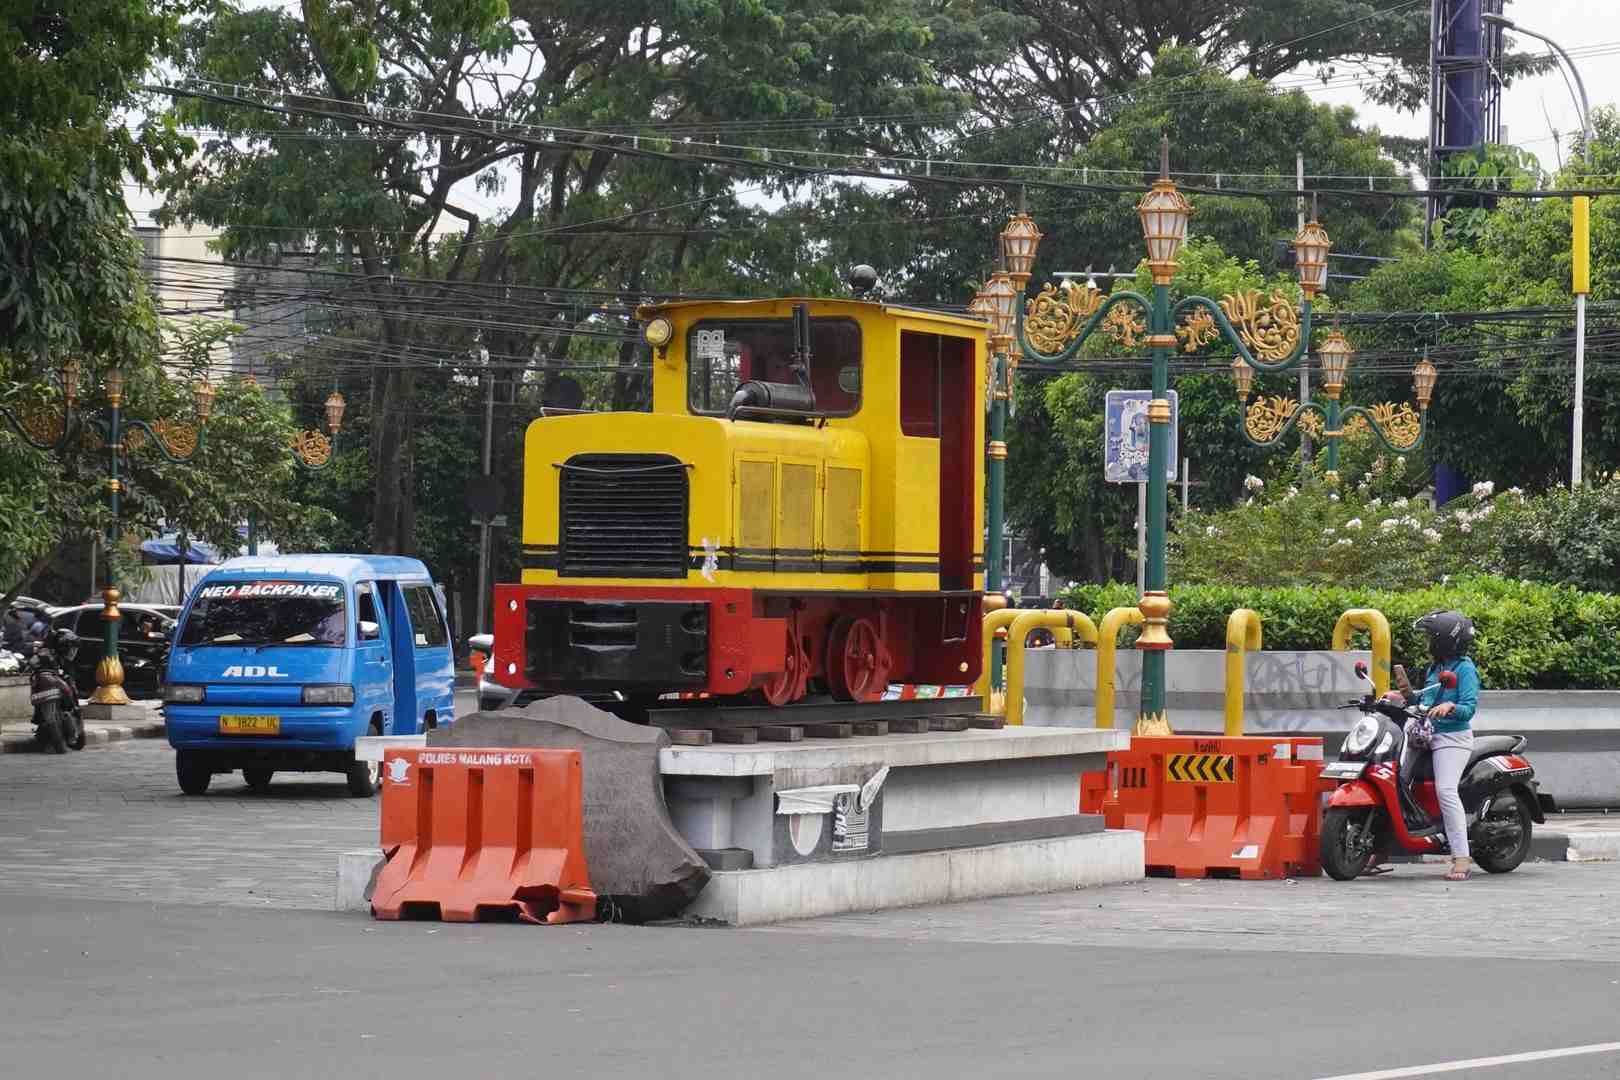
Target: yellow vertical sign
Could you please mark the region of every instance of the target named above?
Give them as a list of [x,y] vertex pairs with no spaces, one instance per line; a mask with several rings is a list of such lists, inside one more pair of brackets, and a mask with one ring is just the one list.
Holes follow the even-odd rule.
[[1574,196],[1572,202],[1572,235],[1573,251],[1572,274],[1572,293],[1584,295],[1590,292],[1589,196]]

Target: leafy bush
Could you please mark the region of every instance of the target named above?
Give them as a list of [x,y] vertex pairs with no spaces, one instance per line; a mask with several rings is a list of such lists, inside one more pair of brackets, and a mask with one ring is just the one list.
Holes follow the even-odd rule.
[[[1599,689],[1620,687],[1620,596],[1477,574],[1452,580],[1443,585],[1404,591],[1355,589],[1339,586],[1282,587],[1265,589],[1215,585],[1172,586],[1171,634],[1178,649],[1224,649],[1227,618],[1236,607],[1251,607],[1262,616],[1264,647],[1276,650],[1317,650],[1331,648],[1333,626],[1345,610],[1368,607],[1382,611],[1391,623],[1394,661],[1419,671],[1427,661],[1426,641],[1410,628],[1413,621],[1429,611],[1445,608],[1461,610],[1473,618],[1478,636],[1472,652],[1488,689]],[[1064,594],[1069,606],[1099,620],[1109,608],[1135,605],[1134,587],[1118,583],[1077,587]],[[1368,648],[1366,634],[1359,633],[1355,647]],[[1136,630],[1131,629],[1123,640],[1134,644]]]

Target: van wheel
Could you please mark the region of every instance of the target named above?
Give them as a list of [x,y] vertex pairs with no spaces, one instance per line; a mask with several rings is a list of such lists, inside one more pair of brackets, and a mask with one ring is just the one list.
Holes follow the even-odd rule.
[[[366,798],[374,796],[380,781],[381,763],[356,760],[352,756],[346,770],[346,777],[349,793],[356,798]],[[381,722],[374,718],[367,732],[373,736],[382,734]]]
[[197,751],[179,750],[176,756],[176,770],[178,783],[183,793],[189,796],[200,796],[206,793],[211,781],[212,771],[207,762]]
[[267,791],[274,775],[274,770],[267,768],[244,768],[242,771],[244,780],[251,791],[261,793]]

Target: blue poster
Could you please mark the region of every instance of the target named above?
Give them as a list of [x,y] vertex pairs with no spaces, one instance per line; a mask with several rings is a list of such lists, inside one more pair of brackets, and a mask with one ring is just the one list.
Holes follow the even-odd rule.
[[[1148,478],[1149,442],[1148,408],[1153,394],[1149,391],[1112,390],[1107,392],[1105,411],[1105,480],[1117,483],[1145,483]],[[1179,456],[1179,405],[1177,391],[1169,390],[1168,395],[1171,411],[1169,438],[1170,450],[1166,476],[1167,482],[1175,481]]]

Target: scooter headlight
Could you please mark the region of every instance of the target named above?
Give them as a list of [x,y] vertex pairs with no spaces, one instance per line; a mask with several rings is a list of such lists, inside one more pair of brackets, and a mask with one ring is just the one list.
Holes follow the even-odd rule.
[[1377,720],[1371,717],[1362,717],[1351,730],[1343,745],[1343,749],[1345,753],[1358,755],[1366,752],[1373,743],[1378,733],[1379,727]]
[[1394,733],[1387,729],[1379,741],[1374,754],[1381,756],[1390,753],[1393,748],[1394,738]]

